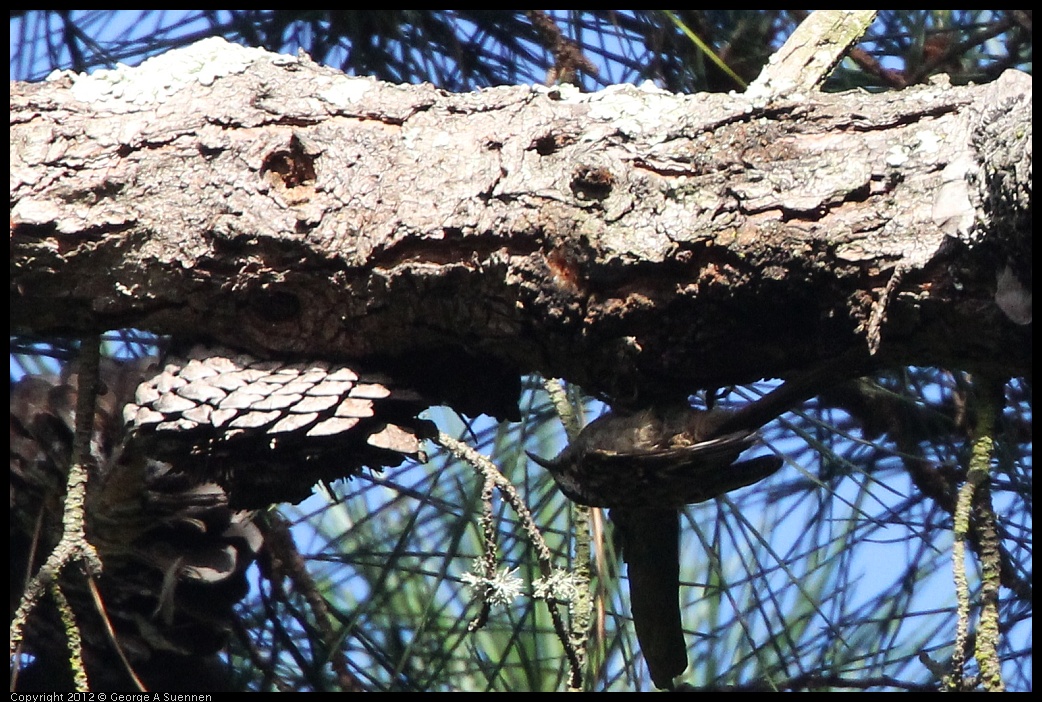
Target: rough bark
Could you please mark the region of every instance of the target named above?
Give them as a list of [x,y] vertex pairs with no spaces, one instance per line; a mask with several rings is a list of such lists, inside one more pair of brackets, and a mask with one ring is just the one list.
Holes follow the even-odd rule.
[[881,322],[877,363],[935,364],[1022,375],[1031,365],[1030,327],[1014,325],[995,305],[996,279],[1007,265],[1030,287],[1031,78],[1011,71],[987,86],[952,87],[941,82],[896,93],[793,94],[774,98],[712,94],[682,96],[628,85],[586,95],[567,88],[505,87],[457,96],[426,85],[397,86],[346,76],[302,58],[276,55],[210,40],[129,69],[11,86],[11,311],[13,332],[70,333],[129,326],[219,342],[268,358],[365,359],[438,380],[436,391],[465,410],[508,414],[519,370],[559,375],[620,402],[785,374],[867,346],[873,311]]

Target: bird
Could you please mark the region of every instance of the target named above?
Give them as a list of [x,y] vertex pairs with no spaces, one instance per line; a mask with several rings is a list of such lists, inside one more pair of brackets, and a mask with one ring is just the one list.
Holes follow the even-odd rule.
[[608,412],[592,422],[554,459],[548,461],[530,452],[528,457],[548,470],[562,492],[573,501],[587,506],[619,509],[632,508],[675,509],[705,501],[760,480],[776,471],[782,461],[773,455],[738,461],[739,455],[755,444],[759,436],[757,428],[721,432],[719,428],[734,419],[732,414],[720,409],[706,411],[682,405],[665,406],[653,407],[634,412]]
[[673,679],[687,669],[687,650],[679,605],[679,510],[686,505],[702,502],[763,479],[780,469],[783,460],[773,455],[739,461],[738,456],[757,441],[758,431],[743,429],[719,434],[718,428],[731,417],[721,409],[707,411],[679,405],[628,412],[608,412],[592,422],[551,462],[529,453],[529,457],[548,470],[568,499],[587,506],[609,508],[617,541],[628,569],[630,602],[637,638],[654,684],[660,689],[672,689]]
[[679,510],[760,481],[779,470],[784,461],[774,454],[740,460],[741,454],[758,443],[761,427],[836,379],[838,362],[831,362],[789,381],[759,400],[736,410],[695,408],[683,401],[607,412],[583,428],[576,438],[553,459],[547,460],[528,452],[529,458],[549,471],[563,495],[578,504],[609,509],[623,560],[627,564],[631,609],[637,638],[654,685],[661,689],[673,689],[673,680],[687,668],[687,650],[679,605]]

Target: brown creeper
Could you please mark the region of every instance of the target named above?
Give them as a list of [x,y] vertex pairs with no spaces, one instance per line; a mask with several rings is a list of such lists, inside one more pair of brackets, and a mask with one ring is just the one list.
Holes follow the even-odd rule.
[[758,439],[757,430],[742,429],[718,433],[734,415],[718,410],[707,412],[684,406],[649,409],[631,414],[608,413],[589,424],[557,458],[548,462],[530,454],[531,458],[548,469],[564,494],[578,503],[610,509],[622,555],[628,567],[631,606],[636,634],[655,686],[672,689],[672,680],[688,666],[679,603],[679,510],[682,506],[708,500],[765,478],[779,469],[783,461],[774,455],[738,461],[738,456]]
[[672,509],[708,500],[765,478],[780,468],[781,460],[773,455],[737,462],[740,454],[756,442],[757,430],[741,429],[718,434],[719,428],[733,416],[729,413],[717,410],[707,412],[684,406],[653,408],[630,414],[608,413],[589,424],[569,446],[550,462],[530,454],[531,458],[549,471],[564,494],[577,503],[598,507]]
[[588,425],[564,451],[550,461],[528,454],[534,461],[548,469],[565,496],[580,504],[609,508],[628,569],[631,605],[636,633],[655,686],[672,689],[673,679],[687,668],[687,655],[679,606],[679,509],[685,505],[706,501],[763,479],[780,469],[783,460],[773,455],[738,461],[740,454],[757,442],[759,427],[843,376],[844,359],[837,359],[779,387],[756,402],[733,412],[719,410],[703,411],[684,405],[655,407],[632,413],[609,412]]

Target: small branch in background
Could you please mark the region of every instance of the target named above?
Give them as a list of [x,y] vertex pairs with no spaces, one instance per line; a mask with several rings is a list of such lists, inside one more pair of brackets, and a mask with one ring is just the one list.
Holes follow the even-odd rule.
[[850,46],[857,42],[876,16],[877,11],[817,10],[802,22],[771,59],[757,78],[749,87],[746,93],[751,96],[769,99],[799,92],[806,93],[817,90]]
[[70,470],[63,522],[63,536],[55,553],[60,553],[65,542],[72,550],[69,557],[78,556],[83,559],[89,573],[94,577],[102,572],[102,564],[96,550],[86,539],[84,528],[84,504],[90,464],[91,446],[94,430],[96,400],[100,382],[100,336],[91,336],[83,339],[79,356],[79,363],[75,431],[72,450],[72,465]]
[[[487,457],[460,441],[440,431],[434,441],[463,461],[474,467],[488,484],[494,485],[518,516],[524,530],[534,548],[544,581],[555,581],[551,552],[534,521],[530,512],[512,484]],[[577,688],[581,682],[584,658],[573,644],[572,638],[557,606],[561,600],[554,595],[561,588],[551,588],[544,594],[556,633],[564,648],[570,667],[570,686]],[[483,566],[484,574],[478,574],[478,579],[485,588],[501,586],[499,578],[494,581],[485,577],[489,570],[489,563]],[[497,572],[494,562],[491,566],[491,573]],[[570,593],[575,588],[567,588]]]
[[473,632],[483,627],[487,622],[493,601],[497,599],[497,571],[496,540],[492,500],[494,482],[486,477],[483,483],[481,495],[482,511],[480,519],[484,549],[481,561],[482,575],[464,573],[463,580],[473,587],[484,587],[479,614],[467,625],[468,631]]
[[569,442],[573,441],[578,435],[581,430],[580,423],[574,408],[568,399],[562,381],[558,379],[544,379],[542,383],[544,390],[548,394],[555,411],[560,418],[565,430]]
[[[949,691],[966,691],[981,681],[989,691],[1004,691],[998,652],[998,593],[1001,569],[995,516],[992,509],[989,482],[997,418],[1001,416],[1003,401],[1003,384],[985,378],[979,381],[976,396],[978,408],[967,480],[960,490],[954,515],[953,574],[958,604],[958,620],[950,674],[947,684]],[[965,542],[969,538],[971,513],[976,513],[980,526],[981,547],[979,552],[982,574],[980,619],[976,635],[976,658],[981,672],[980,679],[971,683],[963,678],[969,630],[970,601],[965,562],[966,555]]]
[[[575,543],[575,567],[573,573],[576,587],[570,638],[577,651],[581,664],[581,668],[585,668],[587,657],[587,643],[591,629],[593,613],[593,604],[590,587],[592,550],[591,511],[589,507],[570,502]],[[559,379],[544,379],[543,386],[564,426],[569,442],[573,441],[581,430],[579,419],[572,403],[568,401],[563,382]],[[581,680],[573,680],[573,689],[581,689]]]
[[62,620],[63,628],[66,633],[69,653],[69,664],[72,671],[74,684],[78,690],[88,690],[89,686],[83,658],[82,638],[71,605],[59,586],[56,580],[49,582],[48,589],[56,604]]
[[[88,576],[92,577],[101,574],[102,564],[96,550],[86,539],[84,527],[84,505],[89,472],[91,441],[93,436],[95,404],[99,386],[100,338],[95,334],[82,339],[79,355],[78,384],[74,438],[62,520],[63,532],[59,542],[37,574],[28,584],[12,620],[10,631],[10,652],[13,660],[19,647],[27,619],[46,590],[56,591],[58,577],[65,566],[78,560],[82,562]],[[82,652],[72,650],[70,661],[80,660],[79,669],[75,670],[75,680],[78,691],[87,691],[86,678],[82,671]],[[66,632],[70,647],[79,648],[80,637],[71,616],[66,618]],[[58,594],[59,603],[65,599]]]
[[552,17],[539,10],[527,10],[526,14],[547,49],[554,57],[554,64],[548,72],[546,82],[548,86],[564,84],[580,85],[579,72],[596,77],[599,73],[597,66],[584,56],[578,44],[564,35]]
[[[885,84],[894,89],[901,89],[907,87],[907,83],[902,72],[894,69],[885,68],[875,56],[858,46],[852,46],[846,56],[853,61],[866,73],[878,79]],[[811,14],[805,10],[787,10],[789,17],[801,23]]]
[[[295,544],[289,524],[284,517],[275,510],[271,510],[257,522],[261,529],[271,558],[273,572],[269,579],[273,587],[283,590],[279,584],[283,576],[288,577],[293,584],[294,591],[302,595],[314,614],[314,623],[320,633],[322,643],[341,690],[349,692],[363,692],[366,688],[349,669],[342,648],[339,644],[339,636],[332,626],[332,616],[328,605]],[[279,593],[280,598],[285,596],[285,591]]]
[[490,480],[499,490],[501,495],[514,510],[520,519],[524,529],[535,549],[541,570],[546,576],[552,569],[552,554],[536,525],[530,512],[512,484],[498,469],[492,461],[466,444],[440,431],[435,440],[438,444],[460,459],[477,469],[486,480]]
[[139,692],[147,692],[147,688],[130,663],[114,629],[96,582],[93,577],[88,577],[87,583],[96,609],[101,616],[101,620],[106,636],[116,653],[125,671]]

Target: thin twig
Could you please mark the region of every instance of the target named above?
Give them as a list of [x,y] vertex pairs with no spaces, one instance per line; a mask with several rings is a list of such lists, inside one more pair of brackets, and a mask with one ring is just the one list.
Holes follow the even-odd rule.
[[[502,497],[518,516],[524,531],[534,548],[540,570],[544,578],[549,578],[553,572],[552,554],[536,525],[532,515],[512,484],[488,458],[468,445],[443,432],[439,432],[435,440],[438,444],[460,459],[474,467],[484,478],[498,489]],[[548,608],[556,633],[562,644],[569,662],[572,682],[580,681],[583,667],[583,660],[573,645],[569,631],[562,618],[556,598],[547,597]]]

